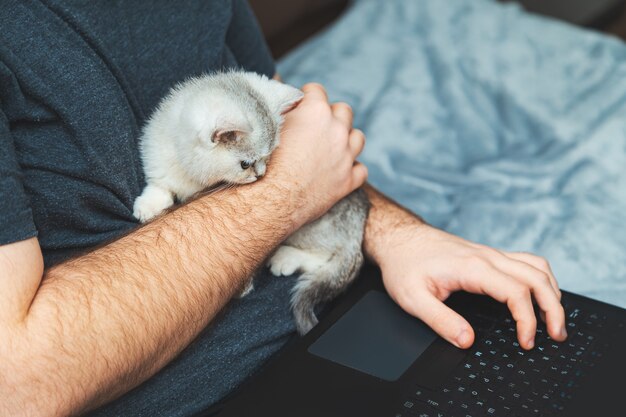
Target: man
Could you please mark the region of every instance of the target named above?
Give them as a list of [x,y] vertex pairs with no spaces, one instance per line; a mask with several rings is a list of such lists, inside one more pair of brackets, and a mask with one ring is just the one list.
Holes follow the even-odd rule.
[[[0,11],[0,245],[0,416],[70,415],[96,410],[94,415],[188,415],[213,403],[246,377],[294,331],[287,304],[291,279],[263,277],[250,297],[228,304],[250,275],[282,240],[295,230],[318,217],[366,180],[367,170],[355,160],[365,144],[363,135],[352,127],[352,112],[345,103],[330,104],[322,86],[304,85],[305,97],[298,107],[287,115],[279,149],[273,156],[266,176],[256,183],[201,197],[139,229],[131,209],[144,184],[136,143],[139,129],[168,88],[190,76],[234,66],[274,76],[274,65],[245,1],[138,1],[120,6],[90,2],[51,0],[3,1]],[[550,335],[558,341],[566,338],[558,285],[546,261],[531,254],[502,252],[438,231],[364,184],[372,205],[363,246],[367,256],[381,267],[386,289],[402,308],[423,320],[450,342],[462,348],[471,346],[475,335],[467,322],[441,302],[457,289],[487,294],[507,304],[516,321],[521,346],[532,349],[536,325],[531,295],[543,311]]]

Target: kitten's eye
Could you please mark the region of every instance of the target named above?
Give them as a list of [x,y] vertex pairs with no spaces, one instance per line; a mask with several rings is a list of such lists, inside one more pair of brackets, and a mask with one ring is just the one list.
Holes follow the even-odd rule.
[[243,160],[245,161],[241,161],[241,168],[244,170],[249,169],[252,164],[252,162],[251,161]]

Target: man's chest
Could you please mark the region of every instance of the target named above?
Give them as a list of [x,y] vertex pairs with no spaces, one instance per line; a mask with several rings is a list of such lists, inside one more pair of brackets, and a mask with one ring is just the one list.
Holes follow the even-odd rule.
[[84,41],[84,46],[93,50],[103,65],[112,73],[141,123],[173,85],[189,77],[236,64],[227,47],[225,41],[232,14],[232,6],[230,0],[183,0],[174,2],[166,0],[139,0],[128,2],[69,0],[44,0],[59,17],[70,24],[72,28]]
[[226,1],[145,2],[141,1],[124,3],[124,7],[114,7],[117,2],[64,2],[48,0],[42,2],[28,1],[14,3],[13,23],[4,24],[0,39],[12,48],[0,54],[0,59],[8,64],[14,76],[1,79],[2,108],[10,122],[12,138],[43,249],[49,251],[59,248],[93,246],[136,226],[132,213],[132,204],[144,185],[142,167],[138,151],[138,138],[143,124],[162,96],[176,83],[203,72],[235,65],[234,57],[225,54],[225,36],[230,18]]

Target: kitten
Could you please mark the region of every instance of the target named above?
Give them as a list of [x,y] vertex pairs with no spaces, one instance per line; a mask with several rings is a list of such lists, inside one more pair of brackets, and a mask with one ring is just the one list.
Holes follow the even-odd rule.
[[[151,220],[177,201],[183,202],[202,190],[221,184],[244,184],[253,182],[264,175],[270,155],[277,146],[284,113],[296,106],[304,94],[300,90],[258,74],[232,71],[193,78],[173,88],[161,102],[145,126],[140,141],[140,149],[147,185],[134,204],[134,216],[142,222]],[[369,205],[364,191],[357,190],[336,204],[327,214],[297,231],[280,246],[269,259],[268,264],[272,273],[277,276],[302,272],[292,292],[292,306],[298,331],[303,335],[318,322],[313,308],[321,302],[329,300],[339,294],[356,276],[363,262],[362,241]],[[245,296],[252,288],[251,282],[240,296]]]
[[147,185],[134,204],[134,216],[142,222],[152,219],[174,204],[175,199],[183,202],[200,191],[221,183],[242,184],[254,182],[265,173],[267,159],[278,144],[280,129],[283,119],[282,114],[301,100],[303,93],[295,88],[253,73],[229,72],[190,79],[174,87],[161,102],[144,127],[140,143],[140,149]]

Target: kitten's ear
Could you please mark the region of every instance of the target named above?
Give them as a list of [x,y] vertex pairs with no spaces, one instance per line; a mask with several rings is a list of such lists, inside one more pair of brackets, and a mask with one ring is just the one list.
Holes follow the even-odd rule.
[[214,143],[227,144],[231,143],[235,143],[241,139],[241,138],[249,133],[248,131],[240,130],[233,128],[223,128],[214,131],[211,136],[211,141]]
[[222,118],[215,119],[211,122],[209,122],[198,132],[198,136],[201,141],[207,144],[222,144],[235,143],[243,137],[247,136],[251,132],[251,128],[247,122],[231,117],[227,122]]
[[282,115],[297,105],[305,94],[300,90],[296,88],[278,81],[269,79],[266,76],[250,75],[248,79],[262,95],[275,113]]
[[278,113],[282,115],[286,113],[290,110],[294,108],[302,99],[304,95],[302,91],[296,88],[289,85],[274,81],[276,85],[273,89],[273,99]]

